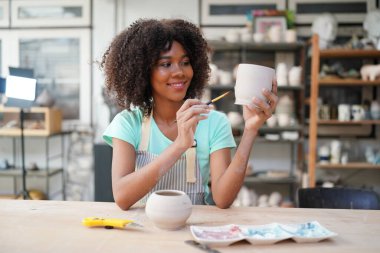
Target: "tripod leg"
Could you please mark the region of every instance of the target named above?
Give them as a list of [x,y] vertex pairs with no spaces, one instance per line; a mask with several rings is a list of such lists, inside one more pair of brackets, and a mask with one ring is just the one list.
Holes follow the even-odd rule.
[[21,139],[21,149],[22,175],[22,195],[24,200],[26,199],[30,199],[26,186],[26,176],[25,157],[25,148],[24,129],[24,119],[25,117],[23,108],[21,108],[20,113],[20,121]]

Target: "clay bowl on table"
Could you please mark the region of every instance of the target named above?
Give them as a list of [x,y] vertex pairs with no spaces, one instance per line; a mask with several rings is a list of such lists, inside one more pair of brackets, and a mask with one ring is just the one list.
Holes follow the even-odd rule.
[[180,191],[176,190],[161,190],[152,193],[149,197],[146,204],[145,211],[148,218],[153,222],[156,227],[167,230],[176,230],[181,228],[185,226],[186,220],[190,217],[192,210],[192,203],[190,199],[185,192]]

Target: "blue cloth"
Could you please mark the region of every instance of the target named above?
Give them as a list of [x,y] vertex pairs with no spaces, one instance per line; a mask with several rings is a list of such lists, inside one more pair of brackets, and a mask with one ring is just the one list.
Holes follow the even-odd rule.
[[[237,147],[233,137],[231,127],[225,114],[217,111],[211,111],[207,119],[200,121],[195,132],[195,138],[197,142],[196,153],[200,168],[207,199],[213,202],[210,190],[208,184],[210,177],[210,166],[209,162],[210,154],[220,149],[227,148],[232,148]],[[130,111],[125,110],[117,114],[103,134],[103,138],[108,144],[112,146],[112,138],[116,138],[128,142],[137,150],[139,146],[141,138],[141,130],[143,115],[140,109],[134,109]],[[159,155],[173,142],[169,139],[161,132],[153,118],[152,117],[151,126],[151,130],[148,148],[148,152]]]

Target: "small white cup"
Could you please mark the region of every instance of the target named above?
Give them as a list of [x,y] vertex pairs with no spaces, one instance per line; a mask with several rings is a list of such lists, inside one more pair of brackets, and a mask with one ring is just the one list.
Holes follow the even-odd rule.
[[365,111],[362,105],[352,105],[351,108],[351,114],[354,121],[359,121],[365,119]]
[[302,67],[300,66],[293,66],[289,71],[288,75],[289,83],[290,86],[299,86],[301,85],[302,73]]
[[253,38],[251,33],[241,33],[240,38],[241,36],[241,41],[244,42],[251,42]]
[[148,218],[151,219],[155,226],[161,229],[168,230],[176,230],[181,228],[185,225],[187,220],[191,214],[192,210],[192,203],[190,199],[185,192],[176,190],[160,190],[152,193],[149,197],[146,204],[145,211]]
[[275,127],[277,124],[277,117],[276,115],[272,115],[271,117],[267,119],[266,123],[268,127]]
[[349,121],[350,119],[351,112],[350,109],[350,105],[348,104],[339,104],[338,107],[338,120],[341,121]]
[[265,38],[265,34],[263,33],[255,33],[254,32],[253,37],[254,42],[259,43],[263,42]]
[[296,30],[292,29],[288,29],[287,31],[286,29],[285,36],[285,41],[289,43],[295,43],[297,40],[297,35]]
[[282,34],[283,32],[280,26],[276,25],[272,25],[269,29],[268,34],[269,40],[276,43],[281,41],[282,39]]
[[233,74],[231,72],[222,70],[218,70],[218,75],[219,81],[221,85],[231,85],[233,81]]
[[272,82],[275,75],[274,69],[267,67],[258,65],[250,64],[239,64],[237,71],[236,83],[235,88],[235,98],[236,96],[235,104],[247,105],[252,103],[252,98],[256,97],[265,101],[266,99],[262,94],[262,89],[265,88],[272,91]]
[[283,113],[281,113],[277,115],[278,123],[279,126],[282,127],[286,127],[290,125],[291,121],[291,116],[289,114]]
[[225,36],[226,41],[232,43],[236,43],[240,41],[240,35],[239,31],[235,30],[231,30],[227,31],[227,32]]

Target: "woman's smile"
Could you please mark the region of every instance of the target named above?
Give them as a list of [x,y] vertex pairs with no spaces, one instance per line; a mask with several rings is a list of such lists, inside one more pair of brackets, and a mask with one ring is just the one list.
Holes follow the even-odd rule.
[[185,88],[186,88],[186,82],[174,82],[172,83],[168,83],[168,85],[175,89],[181,90]]

